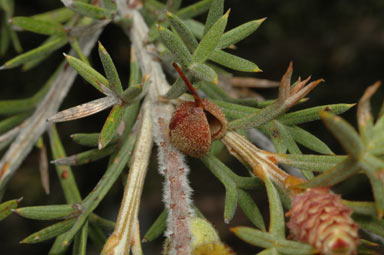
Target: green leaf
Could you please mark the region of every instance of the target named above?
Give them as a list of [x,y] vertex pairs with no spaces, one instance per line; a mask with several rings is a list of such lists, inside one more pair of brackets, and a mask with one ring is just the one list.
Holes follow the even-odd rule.
[[226,48],[242,40],[247,37],[255,31],[263,22],[266,18],[250,21],[239,26],[228,31],[223,34],[217,47],[217,48],[221,49]]
[[211,68],[207,65],[198,63],[194,63],[189,66],[189,70],[193,75],[194,76],[201,80],[215,84],[218,84],[218,78],[216,72]]
[[[238,119],[248,115],[249,114],[262,111],[259,109],[247,106],[240,105],[226,102],[227,101],[221,101],[222,99],[218,99],[220,100],[213,100],[222,110],[225,115],[227,119]],[[216,98],[221,98],[225,97],[221,95],[219,90],[217,90],[216,86],[211,86],[207,85],[209,86],[202,86],[202,90],[211,98],[211,94],[212,95]]]
[[277,126],[276,121],[272,121],[272,122],[267,124],[265,129],[266,133],[268,133],[270,137],[276,151],[281,154],[285,154],[287,151],[287,145],[282,138],[282,133],[281,135],[280,131]]
[[359,227],[365,230],[369,233],[373,233],[378,235],[382,237],[384,237],[384,220],[382,219],[378,219],[377,217],[368,215],[357,214],[353,214],[352,216],[354,220],[358,223]]
[[42,86],[38,92],[31,97],[25,99],[7,100],[1,100],[0,103],[0,114],[11,114],[23,112],[30,110],[32,110],[40,101],[46,94],[48,90],[55,80],[61,71],[64,64],[62,63],[51,76],[46,83]]
[[10,29],[9,31],[11,40],[14,48],[17,53],[21,53],[23,50],[17,34],[14,30]]
[[267,192],[269,204],[270,218],[269,232],[274,235],[277,239],[284,239],[285,237],[285,228],[284,213],[282,205],[280,199],[279,195],[272,182],[267,178],[265,180],[265,184]]
[[193,33],[183,21],[175,15],[169,12],[166,12],[167,15],[172,27],[177,33],[180,37],[191,53],[195,50],[198,45],[198,43]]
[[298,185],[299,187],[304,188],[309,188],[327,186],[331,186],[343,181],[349,177],[357,173],[360,169],[359,164],[350,157],[349,157],[344,160],[332,168],[310,180],[308,182]]
[[257,255],[280,255],[280,253],[274,248],[268,248],[270,249],[266,249],[261,252],[257,253]]
[[384,171],[384,160],[378,158],[372,155],[367,154],[364,159],[360,163],[361,167],[366,171],[364,171],[368,177],[370,181],[375,201],[376,208],[378,217],[381,218],[384,216],[384,181],[380,178],[380,174],[382,175]]
[[74,12],[69,9],[70,8],[62,7],[64,8],[60,8],[46,12],[31,16],[31,18],[36,19],[42,20],[55,22],[60,23],[62,23],[68,20],[74,16]]
[[53,40],[43,44],[41,46],[22,54],[12,59],[7,61],[1,68],[3,68],[7,69],[16,67],[33,60],[35,59],[44,57],[49,55],[49,54],[65,45],[67,43],[67,39],[63,37],[58,37]]
[[88,64],[75,57],[67,55],[65,55],[66,59],[71,66],[73,68],[87,81],[92,85],[98,90],[103,93],[105,93],[105,89],[101,86],[109,87],[109,83],[108,81],[104,76],[94,69]]
[[116,5],[115,0],[103,0],[104,7],[107,9],[112,10],[116,10]]
[[167,0],[166,7],[167,9],[171,10],[175,10],[179,9],[182,3],[182,0]]
[[24,112],[26,113],[21,113],[7,118],[1,121],[0,122],[0,134],[1,134],[7,131],[23,122],[26,118],[30,116],[32,114],[29,112]]
[[281,239],[277,239],[276,236],[270,233],[263,232],[256,229],[251,228],[247,227],[236,227],[231,229],[232,232],[241,239],[249,244],[264,248],[276,248],[280,252],[286,255],[307,255],[315,253],[315,249],[310,245],[298,242]]
[[70,218],[72,219],[65,220],[52,225],[32,234],[24,239],[20,242],[26,244],[42,242],[43,241],[48,240],[66,232],[73,226],[77,219],[78,218]]
[[214,24],[224,13],[224,0],[213,0],[209,9],[208,15],[206,20],[203,34],[205,35]]
[[193,54],[193,62],[202,63],[206,61],[217,46],[226,26],[229,14],[229,11],[218,20],[215,23],[204,36],[196,49]]
[[0,34],[1,34],[0,41],[0,57],[4,56],[8,49],[10,44],[10,35],[9,28],[5,20],[3,22],[0,18],[1,27]]
[[299,148],[295,142],[293,138],[289,132],[286,127],[276,120],[271,121],[271,124],[274,124],[280,134],[279,137],[285,145],[290,153],[293,154],[302,154]]
[[201,22],[191,19],[187,20],[182,21],[186,24],[186,25],[191,31],[196,38],[201,39],[203,36],[204,26]]
[[84,209],[81,215],[79,215],[78,219],[75,225],[66,233],[64,238],[61,240],[63,246],[67,246],[69,243],[80,229],[91,213],[99,204],[105,196],[120,175],[123,170],[126,166],[128,160],[129,160],[134,145],[133,141],[137,138],[133,134],[128,137],[123,141],[120,149],[112,161],[113,162],[108,168],[96,186],[90,194],[86,197],[82,203]]
[[92,241],[98,248],[100,250],[102,249],[106,241],[106,236],[102,229],[96,225],[91,224],[88,228],[89,236]]
[[356,159],[360,158],[364,152],[364,146],[358,134],[354,128],[347,122],[340,117],[324,111],[319,114],[328,128],[338,140],[343,147],[350,155]]
[[105,73],[109,82],[111,88],[116,94],[121,95],[123,89],[120,81],[119,76],[112,59],[109,54],[100,42],[99,43],[99,47],[98,49],[99,55],[103,65]]
[[332,105],[326,105],[313,107],[293,112],[287,113],[279,117],[278,118],[278,119],[282,124],[289,125],[289,126],[309,122],[320,119],[320,112],[322,111],[331,112],[335,114],[339,114],[343,113],[356,105],[354,104],[334,104]]
[[165,231],[166,227],[166,222],[168,215],[167,211],[164,209],[146,233],[143,238],[143,242],[150,242],[156,239],[157,238]]
[[197,16],[206,12],[209,8],[212,1],[213,0],[202,0],[198,2],[190,5],[181,9],[177,12],[176,11],[176,15],[182,19],[189,19],[193,17]]
[[15,213],[19,214],[21,216],[29,219],[42,220],[48,220],[61,219],[80,212],[81,208],[76,208],[76,206],[70,204],[67,204],[63,205],[59,205],[39,206],[35,206],[19,208],[15,210]]
[[99,133],[75,133],[77,134],[72,134],[71,137],[74,142],[81,145],[91,147],[97,146],[98,144]]
[[160,34],[160,38],[161,40],[168,49],[173,55],[178,63],[179,63],[185,68],[189,67],[192,63],[193,62],[191,54],[186,46],[178,35],[161,26],[157,26]]
[[0,221],[2,220],[11,214],[13,210],[17,208],[19,203],[20,202],[22,198],[20,199],[16,199],[7,201],[0,204]]
[[76,236],[74,240],[73,250],[73,254],[76,255],[86,255],[86,251],[88,232],[88,222],[86,222],[83,226],[82,228]]
[[[106,157],[112,154],[116,149],[114,146],[108,146],[102,149],[93,149],[89,150],[76,154],[66,157],[57,159],[51,162],[58,165],[63,165],[70,166],[87,164],[98,160]],[[98,141],[98,137],[96,137],[96,142]]]
[[65,34],[64,26],[57,22],[46,20],[38,19],[27,17],[13,17],[10,22],[16,26],[28,31],[40,34],[47,35],[55,35],[64,36]]
[[68,7],[72,9],[74,11],[82,15],[90,17],[96,19],[110,19],[112,16],[113,12],[109,9],[97,7],[97,6],[78,1],[73,1]]
[[226,187],[226,192],[224,208],[224,222],[228,224],[232,219],[234,216],[237,208],[238,196],[237,190],[235,184],[234,186],[230,186]]
[[341,162],[346,159],[346,156],[335,156],[313,155],[309,155],[287,154],[273,154],[273,157],[277,159],[279,163],[285,164],[289,166],[295,167],[304,170],[318,172],[323,172],[333,167],[337,164]]
[[328,146],[315,136],[313,135],[309,132],[299,127],[295,126],[285,126],[285,127],[296,142],[316,152],[323,154],[334,155],[334,154],[330,149]]
[[228,223],[233,217],[236,210],[238,197],[236,186],[236,183],[232,179],[227,173],[227,171],[221,171],[223,165],[215,156],[208,154],[201,159],[202,161],[211,171],[222,183],[225,187],[226,191],[225,205],[224,212],[224,220]]
[[261,72],[261,70],[257,65],[252,62],[223,51],[221,50],[217,50],[216,48],[210,56],[209,59],[219,64],[232,69],[235,70],[247,72]]
[[140,84],[131,86],[124,91],[123,92],[121,96],[121,97],[125,104],[131,105],[137,102],[143,98],[148,89],[149,80],[148,78],[146,82],[144,85]]
[[233,184],[230,182],[234,182],[238,188],[247,189],[253,189],[258,188],[263,186],[263,182],[259,178],[255,177],[243,177],[236,174],[222,162],[215,156],[211,153],[210,153],[201,159],[205,166],[210,169],[215,176],[222,182],[228,182],[228,186]]
[[266,231],[265,225],[262,214],[250,195],[245,191],[241,189],[237,189],[238,193],[238,202],[240,207],[251,222],[262,231]]
[[[71,168],[67,166],[62,166],[56,165],[56,171],[61,185],[63,189],[65,198],[68,204],[72,204],[80,202],[82,199],[79,191],[77,187],[75,179]],[[53,159],[57,159],[59,158],[66,157],[66,154],[55,126],[51,125],[48,133],[50,138],[50,145]]]
[[239,119],[234,120],[230,122],[228,126],[233,129],[245,128],[258,127],[272,120],[277,117],[280,113],[279,113],[278,109],[276,109],[275,105],[272,104],[264,108],[260,111],[257,111]]
[[353,209],[354,213],[368,215],[375,216],[377,215],[375,205],[373,202],[357,201],[353,201],[343,200],[342,202],[346,205],[352,209]]
[[99,137],[98,146],[99,150],[100,150],[106,147],[112,140],[115,135],[117,127],[119,126],[121,120],[123,115],[126,108],[123,104],[116,104],[111,111],[104,124]]

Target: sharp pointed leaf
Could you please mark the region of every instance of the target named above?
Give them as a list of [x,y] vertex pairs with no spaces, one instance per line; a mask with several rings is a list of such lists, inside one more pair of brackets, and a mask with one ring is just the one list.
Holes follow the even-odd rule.
[[169,12],[167,12],[168,19],[170,20],[171,25],[175,30],[178,34],[187,47],[191,53],[195,50],[198,45],[198,43],[193,33],[183,21],[175,15]]
[[217,46],[226,26],[228,18],[229,12],[228,12],[224,15],[218,20],[215,23],[204,36],[196,49],[193,54],[193,62],[202,63],[204,63],[209,57],[213,51]]
[[285,236],[285,228],[284,213],[281,201],[280,202],[280,197],[272,182],[267,178],[265,180],[265,184],[267,192],[269,205],[270,215],[270,219],[269,232],[275,236],[280,239],[281,238],[282,240]]
[[10,22],[16,26],[21,28],[25,30],[40,34],[49,35],[59,35],[64,36],[65,34],[64,26],[57,22],[46,20],[38,19],[27,17],[13,17]]
[[[70,166],[87,164],[98,160],[110,155],[115,151],[115,147],[113,146],[108,146],[102,149],[93,149],[86,151],[73,155],[66,157],[57,159],[51,162],[57,165],[63,165]],[[98,140],[98,135],[96,138],[96,143]]]
[[76,218],[72,218],[67,220],[59,222],[43,229],[33,234],[32,234],[21,241],[21,243],[28,244],[32,243],[36,243],[48,240],[66,232],[73,226],[76,221]]
[[72,17],[74,16],[74,12],[69,9],[70,8],[62,7],[64,8],[60,8],[46,12],[38,14],[32,16],[30,17],[36,19],[40,20],[51,21],[55,22],[60,23],[64,22],[68,20]]
[[210,83],[218,84],[218,78],[216,73],[212,68],[207,65],[198,63],[194,63],[190,65],[189,70],[193,75],[194,76],[201,80],[203,80]]
[[217,47],[220,49],[226,48],[242,40],[247,37],[255,31],[266,18],[262,18],[262,19],[250,21],[239,26],[228,31],[223,34]]
[[74,240],[73,253],[75,255],[86,255],[86,251],[88,232],[88,222],[86,222],[82,228],[76,236]]
[[126,108],[124,105],[120,104],[116,104],[113,108],[106,120],[102,129],[100,133],[98,145],[99,150],[100,149],[105,148],[112,140],[116,132],[116,130],[119,125],[123,115]]
[[173,55],[175,57],[176,61],[182,65],[182,67],[186,68],[192,64],[192,56],[185,44],[183,42],[178,35],[161,26],[158,26],[159,34],[160,32],[160,37],[162,41],[168,49]]
[[330,113],[324,111],[319,114],[327,126],[333,134],[339,141],[346,151],[352,156],[358,160],[364,151],[364,146],[358,134],[354,128],[348,123],[340,117]]
[[316,172],[323,172],[333,167],[337,164],[341,162],[346,159],[346,156],[334,156],[312,155],[306,155],[284,154],[273,154],[273,157],[280,163],[297,168],[304,170]]
[[209,10],[206,22],[205,21],[205,26],[203,34],[205,35],[214,24],[224,13],[224,0],[213,0],[209,9]]
[[322,111],[331,112],[335,114],[340,114],[348,110],[354,106],[356,105],[354,104],[335,104],[331,105],[326,105],[313,107],[293,112],[287,113],[279,117],[278,119],[282,124],[289,125],[295,125],[303,123],[309,122],[320,119],[320,112]]
[[182,19],[189,19],[193,17],[197,16],[206,12],[209,8],[212,1],[213,0],[202,0],[183,8],[176,12],[176,15]]
[[315,187],[330,186],[334,185],[343,181],[349,177],[357,173],[360,169],[360,167],[358,163],[351,158],[349,156],[348,158],[344,160],[332,168],[310,180],[308,182],[298,185],[302,188],[310,188]]
[[15,212],[16,213],[23,217],[30,219],[41,220],[46,220],[61,219],[77,213],[82,209],[70,204],[66,204],[64,205],[58,205],[40,206],[24,207],[16,209]]
[[265,225],[262,214],[250,195],[245,191],[241,189],[238,189],[238,202],[240,207],[251,222],[262,231],[266,231]]
[[11,214],[13,210],[17,208],[19,203],[22,200],[20,199],[13,199],[15,200],[11,200],[1,203],[0,206],[0,221],[2,220]]
[[103,8],[90,4],[78,1],[73,1],[68,7],[72,9],[74,11],[82,15],[90,17],[96,19],[110,19],[112,16],[113,12],[109,9]]
[[147,242],[149,242],[154,240],[160,236],[165,231],[166,227],[166,222],[168,215],[167,211],[164,209],[146,233],[143,238],[143,242],[149,241]]
[[313,135],[309,132],[299,127],[295,126],[285,126],[285,127],[295,141],[300,144],[307,148],[308,148],[316,152],[323,154],[333,155],[334,154],[330,149],[328,146],[315,136]]
[[261,70],[257,65],[250,61],[236,56],[232,54],[219,50],[215,49],[209,58],[213,61],[219,64],[232,69],[234,70],[246,72],[260,72]]
[[122,86],[115,66],[112,59],[109,54],[100,42],[99,43],[99,55],[104,68],[104,70],[110,85],[110,87],[116,94],[120,95],[122,92]]
[[84,62],[77,58],[67,55],[65,55],[66,59],[71,66],[73,68],[87,81],[92,85],[98,90],[103,93],[106,93],[102,86],[109,87],[109,83],[107,79],[88,64]]
[[276,248],[278,252],[282,252],[283,254],[290,255],[307,255],[315,253],[315,249],[310,245],[298,242],[281,239],[277,239],[273,234],[261,231],[247,227],[237,227],[230,229],[234,234],[244,241],[252,245],[265,248]]
[[2,66],[7,69],[16,67],[35,59],[38,58],[44,57],[50,54],[54,51],[60,48],[66,44],[67,43],[67,39],[63,37],[57,37],[57,38],[42,45],[41,46],[22,54],[8,61]]

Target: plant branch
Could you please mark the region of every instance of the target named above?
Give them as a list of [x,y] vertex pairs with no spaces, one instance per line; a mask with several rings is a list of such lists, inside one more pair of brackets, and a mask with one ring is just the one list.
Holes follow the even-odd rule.
[[[20,132],[5,154],[0,162],[0,191],[4,189],[4,187],[33,147],[38,139],[47,128],[49,123],[46,120],[55,114],[64,98],[72,85],[77,73],[74,69],[68,68],[68,64],[63,64],[58,68],[62,69],[52,85],[52,86],[36,109],[32,116],[23,123],[24,128],[21,129]],[[100,29],[92,35],[80,37],[79,44],[81,49],[85,56],[88,56],[102,30]]]
[[[189,170],[183,159],[183,155],[172,147],[168,138],[167,126],[174,108],[169,104],[165,104],[159,101],[159,97],[167,92],[169,87],[162,69],[160,63],[153,58],[157,53],[155,47],[151,44],[147,44],[149,30],[140,13],[134,9],[130,9],[125,0],[117,0],[117,8],[121,16],[126,17],[130,17],[133,21],[131,28],[125,28],[125,31],[131,39],[135,54],[141,68],[143,74],[147,74],[151,80],[152,86],[149,90],[148,95],[155,110],[153,118],[154,124],[153,126],[156,139],[156,142],[159,148],[159,163],[168,170],[164,174],[166,180],[164,186],[165,201],[170,211],[168,218],[168,229],[167,233],[170,241],[170,254],[189,254],[191,236],[188,225],[189,219],[192,215],[189,198],[191,190],[188,183],[187,174]],[[160,173],[164,170],[160,168]]]

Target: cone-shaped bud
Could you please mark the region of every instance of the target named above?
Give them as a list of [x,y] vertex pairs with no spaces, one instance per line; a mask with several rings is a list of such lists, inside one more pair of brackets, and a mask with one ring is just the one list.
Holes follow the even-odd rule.
[[313,188],[294,196],[292,200],[292,209],[286,214],[291,218],[287,224],[290,230],[292,235],[295,240],[306,242],[314,246],[322,255],[353,255],[357,253],[358,240],[358,225],[351,219],[352,210],[342,203],[340,196],[332,193],[329,188]]
[[225,134],[227,127],[227,121],[224,114],[218,106],[212,102],[206,99],[200,99],[192,85],[181,71],[176,64],[173,64],[191,91],[196,101],[188,101],[180,104],[172,115],[169,126],[170,132],[170,138],[173,145],[179,150],[185,154],[194,157],[202,157],[209,152],[212,140],[220,139]]

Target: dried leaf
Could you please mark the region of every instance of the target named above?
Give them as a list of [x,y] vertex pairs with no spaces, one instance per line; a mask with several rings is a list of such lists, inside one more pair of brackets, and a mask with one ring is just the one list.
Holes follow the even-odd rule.
[[115,97],[105,97],[103,98],[94,100],[90,102],[67,109],[57,113],[53,116],[48,119],[48,121],[55,122],[61,122],[73,120],[86,117],[92,115],[112,106],[113,105],[119,102],[118,101]]

